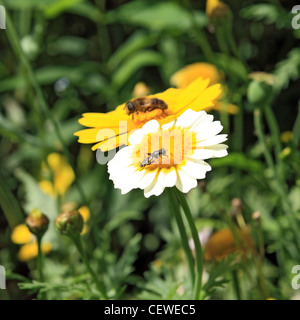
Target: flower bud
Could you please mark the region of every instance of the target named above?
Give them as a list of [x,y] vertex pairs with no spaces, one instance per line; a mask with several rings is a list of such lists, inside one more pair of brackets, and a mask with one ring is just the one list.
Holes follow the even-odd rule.
[[248,100],[252,105],[260,107],[261,106],[265,106],[268,102],[270,98],[270,96],[272,92],[272,87],[267,84],[268,83],[252,80],[248,86],[247,95]]
[[29,215],[27,217],[25,221],[27,226],[31,233],[32,233],[38,237],[42,237],[47,230],[48,229],[49,221],[48,217],[41,212],[41,211],[37,209],[33,209]]
[[61,234],[72,237],[73,236],[79,236],[82,231],[84,223],[84,222],[83,218],[79,212],[74,210],[75,211],[70,211],[61,213],[57,218],[56,221],[56,225]]
[[212,23],[216,23],[221,22],[225,20],[229,17],[230,13],[230,9],[229,8],[224,2],[217,0],[208,0],[207,2],[206,9],[206,13]]

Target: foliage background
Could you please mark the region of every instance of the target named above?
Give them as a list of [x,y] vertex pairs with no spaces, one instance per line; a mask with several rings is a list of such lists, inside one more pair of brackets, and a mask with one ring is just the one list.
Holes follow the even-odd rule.
[[[212,299],[236,299],[237,293],[233,274],[238,276],[240,297],[244,299],[289,299],[297,297],[297,292],[291,288],[291,267],[300,263],[298,235],[300,203],[299,138],[299,75],[300,67],[299,30],[293,30],[291,25],[293,1],[226,1],[232,12],[232,29],[238,53],[230,47],[224,35],[217,36],[205,13],[205,1],[181,0],[166,1],[80,0],[11,0],[0,2],[7,9],[18,38],[14,38],[10,29],[0,30],[0,122],[1,142],[0,202],[2,210],[0,216],[0,264],[5,266],[8,274],[7,291],[0,290],[1,299],[35,299],[41,289],[45,291],[48,299],[85,299],[98,298],[94,290],[87,290],[89,278],[71,242],[57,233],[53,222],[63,205],[72,201],[78,207],[87,203],[90,208],[89,232],[83,236],[87,254],[93,267],[104,280],[111,296],[124,299],[135,298],[179,299],[190,298],[187,290],[181,290],[181,284],[187,285],[184,276],[186,268],[181,249],[179,234],[165,197],[145,199],[139,190],[124,196],[114,189],[104,166],[99,165],[89,145],[79,145],[73,134],[82,128],[77,122],[83,112],[107,112],[131,98],[135,83],[144,81],[154,92],[160,92],[170,87],[170,78],[178,70],[188,64],[201,61],[212,63],[225,74],[224,82],[228,89],[227,100],[239,106],[240,112],[235,115],[213,112],[224,123],[224,132],[229,134],[229,157],[210,161],[214,169],[202,185],[187,196],[199,229],[209,226],[215,231],[233,222],[230,212],[232,198],[240,198],[243,203],[243,216],[247,225],[252,225],[253,237],[258,248],[260,228],[264,240],[258,266],[256,257],[250,257],[249,268],[245,270],[246,262],[235,263],[233,258],[220,264],[208,263],[207,268],[210,281],[206,288],[207,296]],[[53,250],[44,260],[46,283],[38,283],[35,259],[25,263],[17,260],[18,245],[12,243],[10,238],[13,228],[22,222],[32,208],[39,208],[51,219],[51,226],[46,236],[53,246]],[[63,197],[51,197],[41,190],[38,183],[42,178],[42,164],[53,151],[64,154],[75,170],[76,180]],[[253,71],[262,71],[276,75],[277,81],[270,94],[259,107],[249,100],[249,73]],[[275,137],[267,117],[263,117],[265,145],[257,137],[257,131],[254,126],[254,110],[263,107],[267,99],[276,120]],[[276,172],[264,159],[266,148],[282,174],[283,187],[278,189]],[[293,131],[293,139],[286,142],[279,141],[280,134],[286,131]],[[261,216],[261,225],[252,219],[252,214],[258,210]],[[57,123],[66,147],[58,137],[56,128],[52,123]],[[29,70],[36,75],[36,84],[30,80]],[[76,185],[83,189],[86,199],[82,198]],[[18,43],[25,54],[26,62],[18,47]]]

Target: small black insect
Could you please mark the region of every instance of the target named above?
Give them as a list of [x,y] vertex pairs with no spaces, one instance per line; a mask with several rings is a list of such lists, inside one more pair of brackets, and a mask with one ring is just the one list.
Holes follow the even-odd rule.
[[166,151],[163,147],[162,149],[155,151],[152,153],[145,153],[149,156],[143,160],[140,165],[141,168],[143,168],[147,165],[149,165],[151,164],[157,159],[161,156],[167,156]]

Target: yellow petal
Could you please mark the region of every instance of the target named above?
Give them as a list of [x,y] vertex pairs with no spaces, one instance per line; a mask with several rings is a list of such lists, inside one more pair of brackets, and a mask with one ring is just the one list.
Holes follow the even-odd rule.
[[195,80],[200,77],[204,79],[210,79],[210,84],[215,84],[219,82],[220,80],[220,74],[216,67],[213,65],[208,63],[198,62],[199,63],[195,63],[188,65],[174,74],[171,79],[171,84],[179,88],[185,88]]
[[12,242],[16,244],[24,244],[30,242],[33,236],[26,225],[24,224],[20,224],[13,229],[11,237]]
[[43,192],[51,196],[55,197],[56,195],[53,185],[50,181],[46,180],[43,180],[39,182],[39,185]]
[[86,206],[81,206],[78,210],[78,211],[82,216],[85,223],[90,219],[90,214],[91,216],[89,208]]
[[[23,245],[20,249],[18,253],[18,259],[21,261],[25,262],[34,258],[37,257],[38,253],[38,246],[36,241],[33,241],[33,242]],[[44,254],[48,254],[52,249],[52,247],[51,243],[47,242],[43,243],[42,244],[41,249]]]

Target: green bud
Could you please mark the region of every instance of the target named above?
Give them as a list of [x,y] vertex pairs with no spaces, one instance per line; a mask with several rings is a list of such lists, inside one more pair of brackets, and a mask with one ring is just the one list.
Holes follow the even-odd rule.
[[248,87],[247,94],[248,101],[253,105],[259,107],[265,106],[269,101],[273,91],[271,86],[264,82],[260,82],[253,80],[252,80],[249,85]]
[[79,212],[74,210],[75,211],[70,211],[61,213],[57,218],[56,221],[56,225],[61,234],[64,235],[71,237],[75,236],[79,236],[81,233],[83,228],[84,222],[83,218]]
[[41,212],[41,211],[37,209],[33,209],[30,214],[29,214],[25,220],[25,222],[27,226],[31,233],[32,233],[38,237],[42,237],[47,230],[48,229],[49,221],[48,217]]

